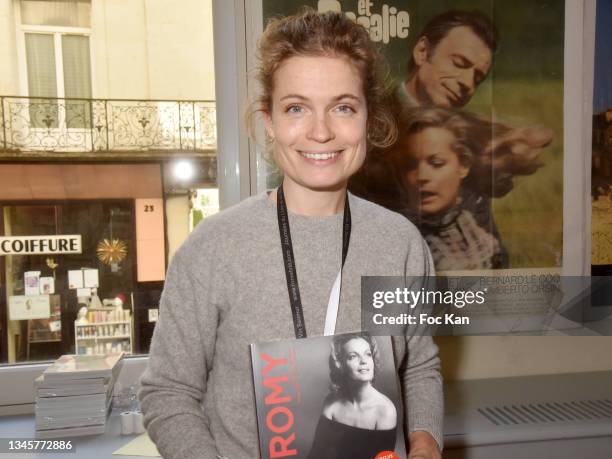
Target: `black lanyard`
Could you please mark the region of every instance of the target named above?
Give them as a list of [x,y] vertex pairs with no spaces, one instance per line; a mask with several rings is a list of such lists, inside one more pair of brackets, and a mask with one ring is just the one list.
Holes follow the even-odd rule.
[[[288,213],[283,190],[282,183],[277,190],[277,211],[279,230],[289,296],[293,319],[296,338],[304,338],[307,336],[296,270],[289,225]],[[342,261],[341,269],[343,268],[348,251],[351,231],[351,217],[350,208],[347,194],[345,201],[343,220]]]

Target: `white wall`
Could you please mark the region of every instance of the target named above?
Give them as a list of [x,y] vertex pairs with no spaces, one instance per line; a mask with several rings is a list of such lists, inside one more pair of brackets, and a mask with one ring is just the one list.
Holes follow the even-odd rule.
[[99,0],[92,3],[92,57],[94,74],[94,96],[102,98],[157,99],[214,99],[213,37],[212,32],[212,9],[211,0],[183,0],[179,2],[168,0]]
[[144,99],[149,98],[149,84],[144,2],[140,0],[99,0],[92,2],[92,33],[91,56],[94,82],[93,93],[94,97],[103,98],[127,98]]
[[154,98],[214,100],[214,66],[211,0],[181,0],[177,2],[173,0],[146,0],[147,42],[149,46],[149,71],[150,91]]
[[0,95],[18,95],[19,87],[16,45],[16,37],[15,22],[14,5],[12,0],[0,0]]

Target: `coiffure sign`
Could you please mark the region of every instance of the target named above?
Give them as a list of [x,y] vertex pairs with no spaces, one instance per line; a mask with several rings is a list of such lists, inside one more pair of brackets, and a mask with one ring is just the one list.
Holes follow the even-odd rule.
[[82,253],[82,242],[81,235],[44,235],[40,236],[0,237],[0,256],[9,255],[27,255],[34,254],[38,255],[45,254],[78,254]]

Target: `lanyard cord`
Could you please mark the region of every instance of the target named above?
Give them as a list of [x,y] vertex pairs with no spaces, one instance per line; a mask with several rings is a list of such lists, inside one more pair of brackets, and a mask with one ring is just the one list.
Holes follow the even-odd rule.
[[[288,292],[293,319],[296,338],[304,338],[307,336],[298,282],[290,231],[288,213],[282,185],[277,188],[277,213],[281,245],[283,256]],[[341,274],[347,255],[350,241],[351,227],[351,217],[350,208],[347,194],[345,201],[343,220],[342,261],[339,277]],[[332,289],[331,295],[337,294],[335,299],[336,309],[339,302],[340,287]],[[327,324],[328,320],[326,317],[326,331],[328,328]],[[332,328],[335,328],[335,315],[334,318],[334,323]],[[330,304],[332,304],[332,298],[330,295]]]

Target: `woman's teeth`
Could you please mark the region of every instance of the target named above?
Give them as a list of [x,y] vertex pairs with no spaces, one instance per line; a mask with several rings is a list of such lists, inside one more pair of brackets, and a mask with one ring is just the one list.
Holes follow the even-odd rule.
[[336,157],[340,152],[338,151],[332,152],[310,153],[301,151],[298,153],[308,159],[321,160],[325,160],[330,159]]

